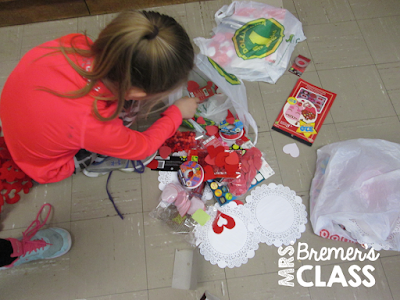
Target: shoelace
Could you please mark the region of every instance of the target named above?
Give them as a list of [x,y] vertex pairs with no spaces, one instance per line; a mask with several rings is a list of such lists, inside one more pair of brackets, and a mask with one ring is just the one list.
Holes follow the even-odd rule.
[[[52,207],[50,204],[47,203],[42,205],[35,219],[23,233],[23,237],[21,241],[14,246],[18,247],[14,251],[11,257],[16,257],[23,256],[38,249],[41,249],[51,244],[46,243],[43,239],[39,240],[31,240],[35,235],[46,223],[50,215]],[[40,222],[39,218],[42,212],[47,205],[49,209],[46,216],[43,222]]]

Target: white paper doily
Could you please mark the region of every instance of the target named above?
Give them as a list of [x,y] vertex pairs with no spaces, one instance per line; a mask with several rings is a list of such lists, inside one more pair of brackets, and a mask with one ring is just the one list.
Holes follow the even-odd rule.
[[[199,246],[200,252],[208,262],[214,265],[216,264],[221,268],[230,267],[228,268],[238,267],[243,264],[247,263],[248,259],[254,257],[255,252],[258,248],[258,238],[254,231],[254,226],[251,222],[251,213],[242,205],[237,205],[234,201],[221,207],[217,204],[208,208],[207,212],[211,218],[204,226],[197,225],[194,231],[196,239],[196,245]],[[221,214],[218,219],[217,226],[221,232],[217,234],[214,230],[213,225],[219,211]]]
[[[180,184],[178,177],[178,173],[177,172],[165,171],[159,171],[158,182],[159,180],[159,188],[162,192],[163,191],[166,185],[170,183],[173,183]],[[205,184],[205,187],[203,193],[202,200],[205,202],[212,199],[213,198],[213,194],[208,184]]]
[[295,192],[284,186],[271,183],[268,185],[263,185],[256,187],[246,199],[245,207],[250,210],[253,219],[255,223],[255,231],[260,233],[260,242],[279,247],[283,244],[288,245],[298,239],[305,230],[305,225],[307,222],[307,214],[305,206],[302,204],[302,200]]

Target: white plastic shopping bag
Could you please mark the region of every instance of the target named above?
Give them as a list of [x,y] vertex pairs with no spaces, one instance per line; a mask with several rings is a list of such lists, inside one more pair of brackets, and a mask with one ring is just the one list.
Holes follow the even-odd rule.
[[213,29],[215,35],[210,39],[199,37],[194,39],[195,44],[200,48],[201,53],[211,58],[228,72],[234,74],[243,80],[254,81],[263,81],[271,83],[275,83],[283,73],[287,70],[291,56],[296,44],[306,39],[303,33],[301,22],[286,9],[274,7],[266,4],[250,1],[234,1],[230,6],[226,5],[216,12],[215,17],[217,27]]
[[[216,85],[217,89],[217,93],[199,105],[197,114],[205,118],[210,119],[217,123],[221,122],[226,118],[228,109],[234,114],[238,116],[239,120],[243,122],[244,127],[247,133],[249,133],[250,126],[255,136],[253,144],[256,144],[258,133],[257,124],[248,110],[246,89],[244,83],[234,75],[227,72],[213,60],[199,53],[195,58],[195,69],[190,73],[189,79],[197,82],[200,87],[204,86],[210,81]],[[171,104],[182,96],[189,95],[187,87],[169,96],[169,103]]]
[[382,249],[400,251],[400,144],[378,139],[356,139],[330,144],[317,150],[317,161],[316,172],[312,182],[310,194],[310,217],[314,233],[322,237],[337,240],[353,242],[363,244],[378,250]]

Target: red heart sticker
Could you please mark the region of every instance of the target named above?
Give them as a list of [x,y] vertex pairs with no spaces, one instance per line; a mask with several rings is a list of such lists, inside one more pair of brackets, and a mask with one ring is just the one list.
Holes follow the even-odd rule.
[[161,146],[163,147],[160,147],[158,151],[160,156],[164,159],[168,158],[171,153],[172,153],[172,149],[170,147],[166,146]]
[[236,152],[230,152],[228,156],[225,159],[226,164],[233,165],[238,165],[239,163],[239,157]]
[[214,172],[213,168],[209,165],[207,165],[203,167],[204,173],[204,177],[203,181],[206,181],[211,180],[216,178]]
[[[218,211],[213,223],[212,228],[213,226],[213,231],[217,234],[221,234],[223,231],[225,226],[227,229],[231,229],[235,227],[235,220],[231,217],[225,214]],[[223,222],[222,226],[218,225],[220,218],[222,223]]]
[[215,159],[215,165],[219,167],[224,167],[225,165],[225,161],[226,157],[230,154],[226,152],[221,152],[219,153],[218,153]]
[[198,83],[194,81],[188,81],[187,88],[189,92],[193,92],[199,89],[200,87]]
[[206,122],[202,116],[198,117],[196,121],[197,123],[202,125],[206,124]]
[[214,146],[209,146],[208,145],[207,150],[211,158],[215,158],[218,154],[225,151],[225,148],[223,146],[219,146],[215,148]]
[[214,125],[208,125],[210,126],[206,126],[205,128],[207,132],[208,137],[209,136],[213,136],[216,135],[219,131],[218,127]]
[[240,165],[232,165],[226,164],[225,167],[226,172],[231,174],[236,172],[238,170],[239,166]]
[[213,166],[214,164],[215,166],[215,157],[213,158],[212,159],[210,155],[208,155],[206,156],[204,161],[208,164]]
[[151,169],[154,170],[158,168],[158,161],[155,159],[153,160],[148,164],[147,164],[146,168],[147,167]]
[[229,111],[231,110],[228,110],[228,114],[226,118],[227,123],[232,124],[234,124],[235,120],[235,118],[231,112]]

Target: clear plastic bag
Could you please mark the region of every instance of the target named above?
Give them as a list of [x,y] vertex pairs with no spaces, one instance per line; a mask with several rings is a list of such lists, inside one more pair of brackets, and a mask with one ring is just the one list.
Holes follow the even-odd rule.
[[234,74],[243,80],[254,81],[263,81],[271,83],[275,83],[278,79],[287,70],[291,55],[297,43],[306,39],[303,33],[301,22],[286,9],[274,7],[266,4],[250,1],[235,1],[231,4],[223,6],[215,15],[217,27],[213,29],[215,35],[210,39],[199,37],[194,39],[195,44],[199,47],[202,54],[208,56],[228,72]]
[[328,239],[359,243],[378,250],[382,249],[400,251],[400,144],[378,139],[356,139],[330,144],[317,150],[317,163],[315,175],[312,181],[310,196],[310,217],[314,233]]

